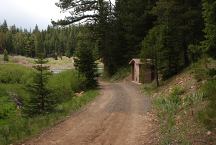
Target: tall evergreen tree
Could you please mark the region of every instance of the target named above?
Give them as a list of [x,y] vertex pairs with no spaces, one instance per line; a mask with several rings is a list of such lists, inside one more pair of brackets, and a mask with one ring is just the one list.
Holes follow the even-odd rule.
[[65,50],[66,49],[65,55],[69,57],[71,57],[74,53],[75,50],[77,46],[77,31],[76,29],[78,28],[74,27],[72,27],[68,29],[68,35],[66,36],[69,36],[66,40]]
[[34,29],[33,32],[34,33],[38,33],[39,31],[38,25],[36,24]]
[[156,2],[156,0],[116,0],[116,4],[115,13],[117,21],[119,34],[120,39],[123,39],[118,43],[122,43],[120,47],[124,48],[125,61],[124,63],[128,62],[131,58],[136,57],[137,57],[140,52],[141,47],[141,43],[143,39],[147,34],[149,30],[153,27],[153,23],[156,19],[156,17],[150,13],[152,9]]
[[153,63],[155,75],[156,81],[157,86],[159,86],[159,72],[163,72],[163,63],[161,51],[162,50],[164,49],[164,41],[165,27],[162,25],[158,25],[151,29],[148,34],[145,38],[142,43],[142,47],[141,56],[143,62],[146,63],[148,59],[151,59],[150,63]]
[[185,67],[189,65],[189,61],[188,48],[189,44],[197,44],[202,38],[202,26],[203,26],[201,14],[201,1],[196,2],[193,0],[185,1],[187,0],[159,0],[153,10],[153,12],[157,17],[157,24],[165,26],[166,30],[164,34],[164,49],[162,50],[163,54],[163,64],[164,68],[163,71],[163,75],[164,79],[168,78],[173,75],[177,74],[180,71]]
[[14,51],[13,40],[13,33],[12,35],[11,31],[7,31],[6,34],[6,43],[5,41],[6,48],[8,51],[8,53],[9,51],[12,55]]
[[204,28],[205,35],[205,39],[206,39],[203,43],[204,52],[205,52],[210,56],[216,59],[216,18],[215,20],[216,12],[216,1],[212,0],[203,0],[203,17],[205,21],[205,30]]
[[4,32],[5,34],[8,30],[8,26],[6,21],[5,19],[3,23],[0,27],[0,31]]
[[97,64],[94,62],[96,61],[93,55],[93,50],[92,52],[94,46],[92,43],[90,35],[91,34],[87,31],[89,30],[83,30],[85,31],[79,34],[78,43],[78,48],[76,54],[77,58],[75,60],[75,66],[76,68],[80,73],[86,77],[86,82],[85,86],[88,88],[93,88],[97,87],[98,84],[97,79],[98,75],[97,68]]
[[0,49],[5,49],[6,47],[6,34],[2,32],[0,32]]
[[107,51],[109,51],[107,45],[109,39],[107,35],[109,22],[108,24],[108,22],[110,17],[112,17],[112,9],[113,5],[110,2],[112,1],[100,0],[82,0],[78,1],[74,0],[69,1],[65,0],[60,0],[57,4],[57,6],[61,8],[63,10],[68,10],[73,11],[69,17],[68,17],[64,20],[60,20],[57,22],[51,21],[55,25],[67,25],[82,21],[93,23],[97,26],[95,28],[92,34],[96,37],[98,45],[97,43],[100,56],[101,56],[105,66],[105,71],[110,68],[109,65],[109,60],[110,58],[108,54],[107,56]]
[[43,55],[45,53],[44,50],[44,46],[42,34],[38,32],[37,31],[34,35],[35,39],[34,44],[35,42],[35,53],[37,58],[40,54],[41,56],[41,52]]
[[25,34],[22,32],[18,32],[14,35],[13,44],[15,50],[15,54],[22,55],[26,54],[25,53]]

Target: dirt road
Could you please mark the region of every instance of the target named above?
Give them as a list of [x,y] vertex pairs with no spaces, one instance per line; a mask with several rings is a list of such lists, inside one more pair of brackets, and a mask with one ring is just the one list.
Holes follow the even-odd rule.
[[137,86],[127,81],[119,83],[102,83],[101,86],[102,89],[101,94],[97,99],[88,105],[79,112],[71,116],[70,118],[36,138],[29,141],[24,145],[146,145],[150,144],[152,145],[157,143],[155,131],[153,123],[151,116],[148,112],[151,108],[149,99],[141,94],[141,93]]

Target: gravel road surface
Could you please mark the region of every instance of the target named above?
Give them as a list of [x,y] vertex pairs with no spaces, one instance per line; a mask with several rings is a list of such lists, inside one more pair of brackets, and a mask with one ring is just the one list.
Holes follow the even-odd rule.
[[149,112],[151,108],[151,104],[148,97],[144,96],[137,85],[132,83],[128,81],[124,81],[119,83],[101,83],[101,95],[96,99],[85,107],[80,111],[74,114],[66,120],[51,129],[50,129],[39,136],[32,139],[23,144],[28,145],[148,145],[152,145],[157,144],[157,131],[155,131],[154,120],[152,116]]

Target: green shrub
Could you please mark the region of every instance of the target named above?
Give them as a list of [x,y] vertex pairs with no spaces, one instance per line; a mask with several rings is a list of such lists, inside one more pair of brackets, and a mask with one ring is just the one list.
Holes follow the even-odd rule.
[[216,91],[216,79],[213,79],[208,81],[203,85],[202,90],[204,94],[204,97],[208,98],[208,99],[216,102],[216,95],[215,97],[216,93],[215,95]]
[[216,69],[214,68],[212,68],[208,70],[208,74],[211,78],[216,76]]
[[185,92],[183,88],[181,87],[177,87],[173,88],[173,89],[171,93],[171,96],[177,96],[181,95]]
[[6,119],[12,115],[14,115],[16,112],[16,107],[14,103],[7,97],[0,97],[0,119]]
[[212,79],[205,83],[202,89],[204,97],[208,103],[208,104],[204,110],[199,112],[199,119],[205,124],[208,129],[212,129],[216,127],[216,94],[215,96],[216,92],[216,80]]
[[193,71],[194,73],[194,78],[199,82],[206,79],[208,77],[207,72],[207,70],[202,67],[198,66],[196,67],[195,67]]
[[56,98],[60,101],[64,101],[64,100],[72,97],[74,93],[75,92],[80,91],[82,88],[83,90],[82,85],[85,80],[85,78],[83,76],[79,75],[77,71],[73,70],[69,70],[58,74],[52,75],[48,83],[48,87],[52,90]]
[[4,64],[0,65],[0,82],[3,83],[21,83],[23,84],[28,82],[31,77],[31,73],[34,71],[30,68],[28,68],[21,65],[15,64]]
[[152,95],[152,94],[157,88],[156,82],[154,80],[152,83],[148,84],[143,84],[142,89],[144,90],[144,94],[145,93],[148,95]]
[[37,116],[32,118],[25,118],[20,115],[14,115],[7,119],[2,122],[0,118],[0,145],[6,145],[17,142],[17,141],[21,141],[25,139],[30,136],[37,134],[45,128],[53,126],[61,120],[65,118],[65,116],[70,115],[70,113],[79,109],[84,105],[85,105],[90,101],[94,99],[98,94],[98,91],[94,90],[90,90],[83,94],[83,95],[84,96],[71,98],[71,99],[62,103],[57,106],[58,112],[54,112],[46,115]]
[[24,86],[20,84],[0,84],[0,120],[2,119],[6,119],[12,116],[16,113],[17,113],[17,102],[15,101],[19,101],[19,102],[22,107],[23,102],[28,99],[29,95],[27,91],[26,91]]
[[17,105],[19,105],[21,106],[24,101],[28,99],[29,95],[27,91],[25,89],[25,84],[31,79],[32,69],[20,65],[12,64],[3,64],[1,65],[0,66],[0,120],[9,118],[15,114],[17,113]]
[[15,97],[19,99],[24,100],[28,98],[29,97],[29,93],[26,91],[25,86],[26,85],[20,84],[1,84],[0,82],[0,98],[6,96],[10,98],[10,99],[14,99],[12,98]]
[[198,62],[193,64],[192,66],[192,70],[194,71],[192,71],[194,75],[194,77],[198,82],[201,81],[214,78],[216,75],[216,68],[215,70],[216,63],[215,61],[211,59],[204,58],[198,61]]
[[78,110],[81,107],[85,105],[92,100],[98,95],[98,91],[92,90],[91,90],[87,92],[81,97],[74,97],[71,99],[62,103],[63,104],[58,105],[57,109],[61,112],[64,112],[64,114],[67,114],[71,112],[71,110],[74,111]]

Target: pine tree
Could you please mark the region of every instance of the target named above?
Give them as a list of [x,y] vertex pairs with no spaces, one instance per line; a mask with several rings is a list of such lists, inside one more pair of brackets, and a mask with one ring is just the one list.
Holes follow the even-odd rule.
[[68,32],[67,32],[69,37],[67,37],[66,42],[66,46],[65,44],[66,49],[65,53],[67,57],[69,57],[73,56],[75,50],[77,46],[77,36],[78,32],[77,31],[77,27],[73,26],[74,27],[69,27]]
[[37,33],[40,32],[37,24],[36,23],[35,29],[34,27],[33,33]]
[[157,86],[159,86],[159,72],[162,72],[163,70],[163,66],[162,62],[163,62],[161,55],[161,50],[164,49],[164,41],[165,27],[161,25],[158,25],[151,29],[148,34],[145,38],[142,43],[142,47],[141,56],[143,62],[146,62],[147,59],[151,59],[152,63],[153,61],[155,75],[156,81]]
[[5,33],[1,32],[0,33],[0,49],[4,50],[2,49],[5,48],[6,48],[6,37]]
[[12,31],[7,31],[6,34],[6,48],[8,51],[9,52],[11,53],[9,54],[13,54],[14,50],[13,43],[13,36],[11,32]]
[[118,25],[117,26],[120,32],[120,36],[123,41],[120,41],[121,45],[122,46],[119,46],[124,48],[125,61],[124,63],[128,62],[131,58],[136,57],[140,52],[140,45],[143,39],[147,34],[149,30],[153,27],[153,23],[156,19],[156,17],[150,13],[152,9],[156,2],[156,0],[116,0],[116,4],[115,13]]
[[5,19],[3,23],[0,27],[0,31],[4,32],[5,34],[8,30],[8,26],[6,21]]
[[56,102],[55,103],[55,99],[53,99],[51,92],[47,87],[47,83],[49,74],[48,69],[49,68],[46,64],[47,62],[41,54],[38,59],[35,61],[36,63],[35,67],[34,67],[36,71],[34,75],[33,82],[32,84],[27,87],[31,95],[30,99],[27,103],[24,108],[24,112],[29,116],[33,116],[43,114],[41,115],[46,114],[54,110]]
[[40,32],[35,32],[34,37],[35,35],[35,42],[34,40],[35,47],[35,51],[36,57],[40,57],[38,56],[41,55],[41,51],[44,55],[44,47],[42,35]]
[[78,45],[78,49],[76,53],[75,66],[78,71],[79,72],[86,77],[86,82],[85,86],[87,89],[92,88],[98,87],[97,86],[98,84],[97,79],[98,75],[97,68],[97,64],[94,62],[96,61],[93,55],[93,48],[92,50],[93,45],[90,38],[89,37],[89,32],[85,30],[85,31],[79,34]]
[[205,30],[204,28],[205,36],[206,40],[204,41],[203,42],[203,46],[204,52],[208,54],[210,56],[216,59],[216,21],[215,17],[216,13],[216,1],[212,0],[203,0],[203,15],[205,22]]
[[25,34],[22,32],[17,32],[14,36],[13,45],[15,49],[15,54],[22,55],[26,54],[25,53],[25,41],[24,37],[25,39]]
[[3,57],[4,61],[9,61],[8,52],[5,48],[4,50],[4,59]]
[[91,49],[86,48],[83,48],[79,49],[79,52],[77,52],[77,59],[75,59],[75,66],[78,71],[83,75],[86,77],[86,81],[85,86],[88,90],[89,89],[97,87],[98,84],[97,79],[98,75],[97,70],[97,64],[95,63],[95,59],[93,58],[93,54]]
[[157,17],[157,24],[165,27],[164,40],[164,46],[160,53],[162,53],[161,58],[163,68],[162,73],[164,80],[176,74],[189,65],[189,61],[188,46],[191,44],[197,44],[202,38],[202,26],[203,26],[201,14],[201,0],[197,1],[191,0],[159,0],[156,4],[152,11]]
[[111,58],[110,53],[106,53],[110,50],[107,44],[111,44],[109,40],[108,34],[107,34],[110,29],[109,28],[109,21],[113,16],[113,6],[110,2],[112,1],[100,0],[82,0],[78,1],[74,0],[67,1],[69,0],[59,0],[58,4],[56,5],[62,9],[63,10],[67,10],[69,9],[75,12],[73,13],[69,13],[72,15],[68,17],[65,18],[67,19],[57,21],[57,22],[53,21],[51,22],[55,25],[68,25],[73,24],[77,22],[86,20],[86,21],[92,23],[90,24],[94,24],[94,28],[92,32],[92,36],[93,34],[96,40],[97,38],[97,45],[100,56],[102,59],[105,67],[105,71],[109,71],[110,66],[109,68]]

